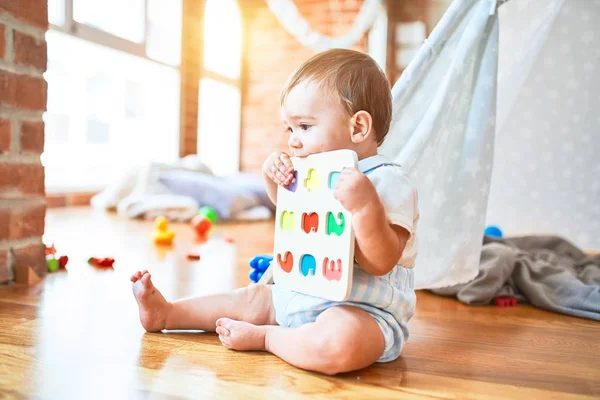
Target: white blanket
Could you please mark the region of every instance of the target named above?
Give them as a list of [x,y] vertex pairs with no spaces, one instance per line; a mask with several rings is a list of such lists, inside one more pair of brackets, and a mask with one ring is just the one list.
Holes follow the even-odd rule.
[[[117,181],[107,187],[91,199],[91,206],[98,209],[117,211],[119,215],[129,218],[139,218],[152,219],[161,215],[173,221],[184,221],[189,220],[197,214],[199,206],[194,198],[172,193],[158,181],[161,173],[176,171],[191,171],[206,174],[213,175],[212,171],[193,155],[184,158],[173,164],[152,163],[141,168],[134,168],[128,171]],[[236,208],[231,214],[231,219],[246,220],[262,219],[271,217],[271,211],[265,207],[257,205],[256,201],[243,204],[235,203]]]

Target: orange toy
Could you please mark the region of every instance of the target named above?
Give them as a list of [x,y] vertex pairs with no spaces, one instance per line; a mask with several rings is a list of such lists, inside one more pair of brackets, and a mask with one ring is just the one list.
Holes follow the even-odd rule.
[[201,241],[205,241],[208,240],[209,234],[212,227],[212,223],[208,218],[198,215],[192,219],[191,224],[195,231],[198,239]]

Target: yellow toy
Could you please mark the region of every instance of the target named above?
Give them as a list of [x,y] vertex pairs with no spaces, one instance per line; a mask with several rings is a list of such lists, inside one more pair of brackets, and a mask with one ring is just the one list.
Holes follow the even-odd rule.
[[153,240],[155,244],[162,245],[171,245],[175,236],[175,232],[168,230],[168,222],[164,215],[156,218],[154,222],[155,224],[155,231],[153,236]]

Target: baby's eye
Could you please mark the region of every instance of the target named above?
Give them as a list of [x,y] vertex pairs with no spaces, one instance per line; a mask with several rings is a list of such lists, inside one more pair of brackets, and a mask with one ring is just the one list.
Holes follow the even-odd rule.
[[307,131],[311,126],[307,124],[300,124],[299,126],[303,131]]
[[285,132],[288,133],[292,133],[292,128],[290,127],[286,127]]

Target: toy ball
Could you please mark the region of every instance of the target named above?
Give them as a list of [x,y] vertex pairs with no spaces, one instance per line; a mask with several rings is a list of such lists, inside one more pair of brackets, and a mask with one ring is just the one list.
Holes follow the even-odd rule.
[[211,223],[215,224],[218,218],[218,214],[217,211],[213,208],[208,206],[204,206],[200,208],[198,212],[198,216],[204,217],[208,219]]
[[492,225],[485,228],[484,233],[486,235],[492,237],[498,238],[502,238],[503,237],[503,233],[501,229],[499,227],[495,226]]

